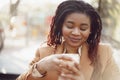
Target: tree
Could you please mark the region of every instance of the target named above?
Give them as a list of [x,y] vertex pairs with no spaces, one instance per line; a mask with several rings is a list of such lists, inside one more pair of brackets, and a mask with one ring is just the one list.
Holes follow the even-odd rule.
[[13,16],[17,16],[17,9],[20,2],[20,0],[15,0],[17,1],[13,3],[12,0],[10,0],[10,16],[9,20],[10,24],[10,30],[13,30],[13,25],[11,23],[11,19]]
[[17,14],[17,8],[20,2],[20,0],[18,0],[14,3],[12,3],[12,0],[10,0],[10,15],[12,16],[16,16]]
[[110,35],[115,33],[114,32],[116,27],[116,25],[118,21],[117,20],[118,15],[119,17],[120,12],[119,8],[120,10],[120,2],[119,4],[118,0],[98,0],[98,12],[99,12],[101,17],[102,17],[103,24],[103,28],[105,29],[102,29],[106,31],[103,31],[104,34],[112,36]]
[[102,21],[103,25],[103,30],[102,39],[105,41],[109,42],[116,48],[120,48],[120,44],[119,46],[120,42],[116,41],[114,38],[114,33],[116,28],[116,24],[118,23],[117,17],[119,16],[120,12],[119,8],[120,10],[120,2],[117,1],[119,0],[97,0],[98,4],[98,9],[97,7],[98,13],[99,13],[101,17],[103,22]]

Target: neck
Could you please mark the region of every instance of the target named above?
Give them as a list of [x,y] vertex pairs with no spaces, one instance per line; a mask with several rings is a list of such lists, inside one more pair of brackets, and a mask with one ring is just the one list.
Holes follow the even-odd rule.
[[78,48],[80,47],[73,47],[67,44],[64,44],[64,49],[66,49],[66,53],[78,53]]

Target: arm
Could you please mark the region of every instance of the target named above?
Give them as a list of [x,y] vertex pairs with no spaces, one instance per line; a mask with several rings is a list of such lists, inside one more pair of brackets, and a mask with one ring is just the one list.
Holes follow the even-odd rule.
[[108,53],[108,57],[106,66],[102,75],[103,80],[119,80],[120,78],[120,72],[118,66],[115,61],[112,55],[113,54],[111,50],[112,50],[109,46],[107,50],[109,51],[107,51]]
[[[72,60],[69,56],[60,54],[56,54],[52,55],[53,51],[53,49],[51,49],[47,47],[48,48],[40,48],[36,53],[36,55],[34,59],[31,63],[31,68],[25,73],[20,75],[17,79],[18,80],[57,80],[58,74],[59,74],[61,69],[60,68],[62,67],[58,66],[65,61],[61,60],[62,59],[68,60]],[[35,68],[33,68],[36,63],[37,65],[36,66],[38,67],[36,67],[39,73],[42,73],[47,72],[46,76],[45,76],[41,78],[37,76],[33,77],[35,75],[31,75],[34,74]]]
[[[35,54],[35,58],[31,61],[31,63],[30,63],[30,69],[26,72],[20,75],[16,80],[38,80],[37,78],[32,77],[31,73],[32,73],[32,69],[33,69],[32,66],[34,63],[38,62],[40,60],[40,53],[39,53],[39,49],[37,50]],[[39,79],[40,80],[40,79]],[[42,79],[41,80],[42,80]]]

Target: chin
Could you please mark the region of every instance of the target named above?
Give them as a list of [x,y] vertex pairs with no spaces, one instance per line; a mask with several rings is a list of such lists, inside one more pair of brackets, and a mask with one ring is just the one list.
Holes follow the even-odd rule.
[[81,46],[82,43],[70,43],[69,45],[73,47],[77,47]]

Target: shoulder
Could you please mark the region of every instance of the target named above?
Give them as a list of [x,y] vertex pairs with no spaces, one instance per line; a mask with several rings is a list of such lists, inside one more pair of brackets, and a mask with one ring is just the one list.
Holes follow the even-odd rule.
[[104,43],[100,44],[98,50],[99,52],[98,53],[100,57],[100,61],[102,66],[101,68],[103,76],[103,79],[106,80],[119,80],[119,78],[118,78],[120,74],[118,64],[117,66],[117,62],[116,62],[114,57],[113,56],[114,52],[113,54],[113,49],[111,45],[109,44],[102,44]]
[[[107,64],[107,63],[113,56],[113,49],[111,45],[107,43],[100,43],[98,47],[98,53],[101,63],[103,64]],[[104,65],[104,66],[105,66],[106,65]]]
[[113,49],[111,45],[107,43],[100,43],[98,47],[98,54],[99,56],[107,59],[107,58],[111,57],[113,53]]
[[102,62],[103,61],[105,61],[103,62],[108,61],[108,59],[112,57],[113,53],[113,49],[111,45],[107,43],[100,43],[98,47],[98,54]]
[[112,46],[108,43],[99,43],[98,49],[101,49],[106,48],[104,49],[108,48],[111,48]]
[[37,56],[38,55],[41,57],[39,58],[43,58],[50,55],[55,54],[61,54],[63,50],[63,44],[57,45],[56,49],[55,46],[50,46],[46,44],[45,44],[41,46],[40,46],[37,52]]
[[39,45],[41,46],[37,48],[39,49],[37,49],[34,57],[30,64],[31,65],[43,58],[50,55],[54,53],[54,48],[50,46],[46,45]]
[[55,48],[51,46],[49,46],[45,44],[46,45],[42,45],[37,49],[36,56],[40,56],[38,57],[43,58],[50,55],[54,53]]
[[100,43],[98,47],[98,54],[104,55],[102,54],[105,53],[103,54],[108,54],[112,53],[113,48],[112,47],[109,43]]

